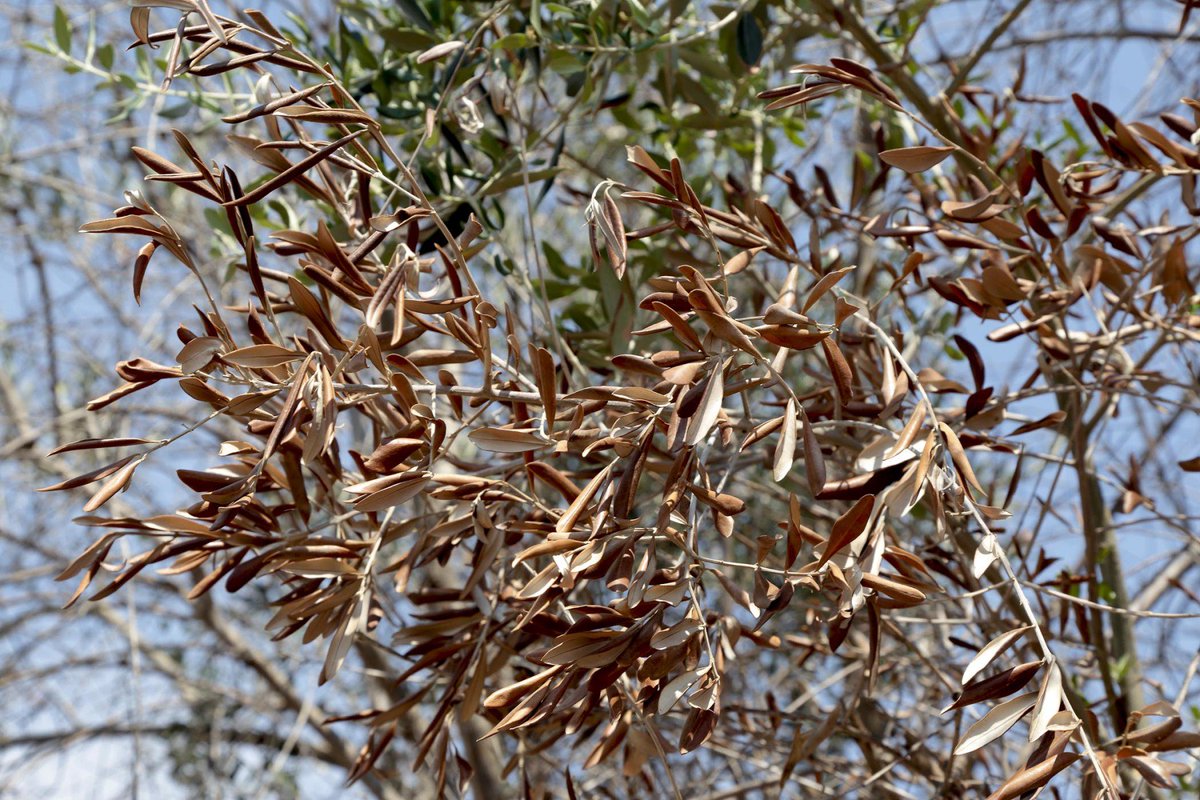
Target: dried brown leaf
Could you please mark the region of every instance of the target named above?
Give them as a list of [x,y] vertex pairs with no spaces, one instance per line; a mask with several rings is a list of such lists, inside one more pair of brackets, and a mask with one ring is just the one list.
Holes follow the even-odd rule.
[[946,146],[914,146],[883,151],[879,153],[880,161],[909,173],[917,173],[930,169],[945,160],[957,148]]

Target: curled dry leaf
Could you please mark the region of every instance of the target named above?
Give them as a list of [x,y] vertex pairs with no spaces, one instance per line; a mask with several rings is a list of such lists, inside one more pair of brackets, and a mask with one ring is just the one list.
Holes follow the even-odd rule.
[[593,477],[578,495],[559,519],[555,527],[556,532],[561,533],[569,532],[583,516],[588,505],[598,492],[601,486],[607,482],[617,462],[612,462]]
[[930,169],[945,160],[957,148],[946,146],[914,146],[883,151],[879,153],[880,161],[909,173],[917,173]]
[[862,585],[887,597],[892,606],[888,607],[909,607],[918,605],[926,600],[925,592],[902,579],[871,573],[864,573],[861,579]]
[[988,796],[987,800],[1011,800],[1043,786],[1055,775],[1067,768],[1081,757],[1076,753],[1062,752],[1033,766],[1021,769],[995,792]]
[[725,493],[720,493],[697,484],[690,484],[689,488],[695,498],[723,514],[729,516],[740,514],[746,510],[746,503],[741,499],[733,495]]
[[965,686],[957,699],[941,713],[976,703],[1010,695],[1024,687],[1033,677],[1042,665],[1038,660],[1020,664],[990,677],[973,681]]
[[303,359],[304,355],[288,348],[272,344],[261,344],[241,348],[225,353],[221,356],[223,360],[234,365],[252,368],[272,368]]
[[465,43],[455,40],[451,40],[434,46],[424,51],[417,56],[416,61],[419,64],[423,64],[443,58],[465,47]]
[[853,507],[843,514],[835,521],[824,550],[816,566],[821,567],[864,532],[874,509],[875,494],[867,494],[858,500]]
[[773,479],[777,482],[782,481],[790,471],[793,463],[797,439],[797,407],[794,399],[789,399],[784,413],[780,436],[776,448],[773,466]]
[[721,357],[708,377],[698,412],[690,421],[686,441],[688,445],[695,446],[705,439],[719,416],[724,398],[724,380],[725,360]]
[[136,459],[137,455],[130,455],[97,469],[84,474],[69,478],[52,485],[40,488],[36,491],[43,492],[66,490],[80,487],[108,477],[117,472]]
[[412,499],[422,492],[431,476],[428,472],[416,471],[374,479],[346,487],[346,491],[359,496],[354,502],[356,509],[363,512],[381,511]]
[[839,397],[842,403],[847,403],[853,400],[853,373],[849,363],[837,342],[831,338],[822,338],[821,344]]
[[772,344],[794,350],[806,350],[815,346],[831,335],[832,331],[808,331],[785,325],[767,325],[756,329],[759,336]]
[[140,305],[141,293],[144,278],[150,261],[159,243],[151,241],[140,248],[135,260],[133,275],[133,294],[136,302]]
[[507,453],[516,453],[529,452],[543,448],[550,442],[537,431],[529,430],[490,428],[478,428],[468,433],[468,438],[480,449],[492,452]]
[[162,440],[155,440],[127,437],[117,437],[113,438],[87,438],[61,445],[48,452],[47,457],[64,453],[85,450],[114,448],[158,443]]
[[144,455],[134,458],[109,477],[93,495],[83,508],[85,513],[89,513],[98,509],[110,500],[113,496],[127,487],[136,469],[144,459]]
[[981,494],[985,493],[972,468],[957,434],[947,425],[943,422],[939,422],[939,428],[943,436],[947,449],[950,453],[954,464],[959,473],[967,484]]

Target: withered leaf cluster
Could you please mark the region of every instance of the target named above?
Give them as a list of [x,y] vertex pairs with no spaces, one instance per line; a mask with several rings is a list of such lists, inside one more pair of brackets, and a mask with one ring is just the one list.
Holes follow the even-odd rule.
[[[882,733],[865,715],[869,700],[900,680],[889,660],[902,648],[946,664],[938,638],[916,644],[897,619],[938,615],[944,603],[999,587],[999,611],[982,619],[963,673],[944,676],[884,727],[936,706],[949,718],[978,703],[952,738],[953,755],[975,757],[1023,721],[1024,761],[978,796],[1020,798],[1071,767],[1092,795],[1114,796],[1133,777],[1164,788],[1191,769],[1162,755],[1200,745],[1169,703],[1139,704],[1131,688],[1107,673],[1108,708],[1095,712],[1076,664],[1056,649],[1067,631],[1092,646],[1104,627],[1095,608],[1073,604],[1067,583],[1012,567],[1005,527],[1025,436],[1045,429],[1079,433],[1079,386],[1112,405],[1123,392],[1150,392],[1171,379],[1129,356],[1135,337],[1192,344],[1200,327],[1185,229],[1118,224],[1132,176],[1174,181],[1186,212],[1196,216],[1197,117],[1164,116],[1164,128],[1127,122],[1077,95],[1074,102],[1105,160],[1064,167],[1019,140],[997,155],[989,132],[920,115],[871,68],[845,58],[796,68],[806,79],[753,100],[771,114],[852,91],[913,122],[927,141],[876,150],[875,187],[903,186],[906,210],[880,211],[858,198],[842,206],[825,177],[821,196],[782,174],[780,203],[727,180],[722,196],[701,196],[680,159],[660,159],[630,142],[631,186],[605,180],[583,210],[594,267],[628,291],[636,313],[627,348],[585,365],[567,331],[532,328],[486,257],[493,232],[473,216],[453,227],[375,121],[324,65],[297,50],[259,13],[222,18],[201,1],[184,4],[204,22],[151,32],[148,2],[132,12],[137,46],[167,49],[169,77],[288,74],[296,86],[272,79],[260,105],[228,111],[229,143],[255,167],[252,175],[208,159],[178,130],[172,154],[136,150],[150,183],[110,216],[81,230],[144,240],[132,270],[135,298],[149,270],[185,269],[193,276],[195,317],[181,323],[175,364],[133,358],[117,365],[118,386],[89,406],[96,411],[155,384],[172,382],[190,399],[195,424],[167,440],[82,440],[59,450],[132,448],[106,466],[47,489],[89,489],[85,521],[102,533],[60,577],[79,579],[72,602],[88,592],[122,535],[146,544],[90,596],[105,598],[148,568],[198,577],[189,596],[259,584],[271,595],[270,635],[300,638],[322,652],[321,682],[334,679],[359,645],[381,652],[401,699],[352,716],[370,732],[352,779],[372,769],[413,708],[426,710],[412,762],[466,783],[470,769],[453,732],[474,719],[480,735],[515,742],[507,770],[546,770],[563,742],[587,742],[576,771],[616,761],[626,777],[649,775],[649,764],[708,747],[717,752],[787,735],[772,782],[817,774],[835,740],[878,748]],[[970,386],[919,362],[920,344],[897,323],[932,298],[985,327],[990,344],[1032,343],[1040,357],[1022,388],[998,386],[978,345],[961,333],[950,340],[969,370]],[[201,467],[176,470],[191,504],[138,517],[104,515],[148,459],[170,459],[170,444],[204,425],[233,432]],[[154,198],[168,191],[187,191],[221,213],[239,248],[231,305]],[[302,197],[327,213],[312,226],[265,230],[251,209],[278,196]],[[822,237],[849,229],[889,250],[868,272],[821,247]],[[762,679],[772,673],[810,702],[782,709]],[[452,40],[422,53],[421,64],[469,54],[474,45]],[[1104,320],[1127,320],[1093,335],[1072,321],[1100,303]],[[934,767],[960,797],[980,791],[970,773]],[[1060,408],[1029,418],[1014,405],[1044,395],[1064,398]],[[835,705],[814,700],[824,680],[847,686]],[[1138,505],[1136,466],[1126,485],[1127,511]],[[1062,594],[1058,607],[1043,603],[1042,588]]]

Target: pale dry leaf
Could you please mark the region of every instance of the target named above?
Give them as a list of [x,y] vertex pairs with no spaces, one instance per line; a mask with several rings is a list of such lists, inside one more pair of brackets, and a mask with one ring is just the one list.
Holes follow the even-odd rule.
[[786,407],[781,428],[780,437],[776,447],[773,466],[773,479],[777,482],[782,481],[790,471],[793,463],[797,439],[797,410],[795,400],[789,398]]
[[975,751],[1003,735],[1024,715],[1035,705],[1038,696],[1036,692],[1028,692],[1000,703],[967,729],[960,741],[953,751],[956,756],[964,755]]
[[717,362],[709,377],[698,411],[691,421],[685,443],[691,446],[695,446],[705,439],[718,417],[724,400],[724,381],[725,359],[721,358]]
[[1025,633],[1031,630],[1032,626],[1026,625],[1003,633],[989,641],[971,660],[964,670],[961,680],[962,685],[968,684],[972,679],[989,665],[996,657],[1010,646]]
[[423,64],[443,58],[465,47],[465,43],[457,40],[451,40],[434,46],[422,52],[417,56],[416,61],[419,64]]
[[1049,730],[1052,718],[1058,713],[1063,701],[1062,678],[1061,671],[1057,663],[1052,663],[1047,666],[1039,690],[1034,714],[1030,724],[1029,741],[1034,743]]
[[530,452],[547,446],[550,442],[540,431],[497,428],[480,428],[471,431],[467,436],[474,444],[482,450],[501,453],[517,453]]

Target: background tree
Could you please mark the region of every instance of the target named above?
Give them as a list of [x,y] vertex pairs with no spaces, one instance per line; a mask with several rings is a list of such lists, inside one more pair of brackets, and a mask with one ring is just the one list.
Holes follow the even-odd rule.
[[[1196,558],[1187,498],[1194,422],[1193,112],[1177,102],[1192,22],[1185,7],[1127,24],[1122,5],[1010,3],[981,26],[972,4],[861,7],[829,2],[727,6],[342,4],[339,17],[222,11],[199,1],[133,11],[137,71],[117,71],[115,50],[78,43],[87,27],[60,13],[49,53],[101,78],[150,147],[135,154],[152,181],[86,232],[131,234],[135,297],[164,287],[157,360],[124,360],[86,443],[37,468],[84,474],[91,547],[66,571],[125,640],[133,683],[182,719],[163,727],[143,707],[110,732],[170,743],[177,776],[210,775],[195,732],[210,727],[208,761],[287,795],[279,751],[350,768],[364,792],[675,796],[700,783],[715,795],[1015,796],[1046,783],[1089,796],[1187,790],[1197,736],[1184,728],[1196,655],[1163,644],[1194,640],[1195,599],[1183,580]],[[1169,41],[1130,114],[1093,91],[1089,47],[1107,36],[1121,42]],[[54,299],[42,278],[32,312],[49,343],[45,386],[63,393]],[[10,454],[77,430],[83,415],[52,408],[42,428],[26,424]],[[32,564],[55,559],[45,536],[14,535]],[[147,643],[133,612],[165,620],[161,646]],[[22,678],[99,662],[38,664],[22,651]],[[139,678],[149,662],[171,688],[149,691]],[[13,737],[14,746],[62,740],[61,730]],[[109,390],[96,368],[80,399]],[[23,614],[16,641],[38,634]],[[291,773],[307,789],[316,765]],[[148,313],[113,300],[130,321]]]

